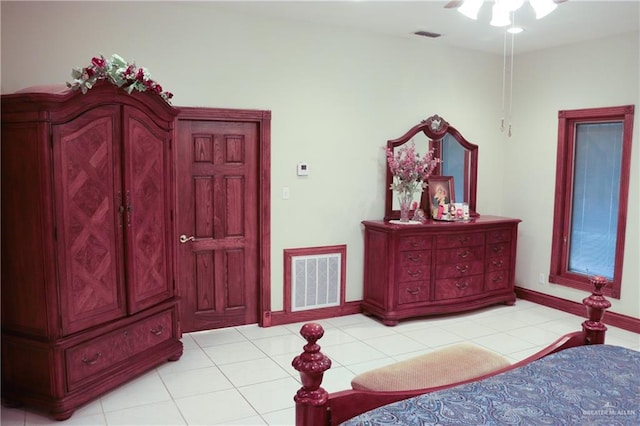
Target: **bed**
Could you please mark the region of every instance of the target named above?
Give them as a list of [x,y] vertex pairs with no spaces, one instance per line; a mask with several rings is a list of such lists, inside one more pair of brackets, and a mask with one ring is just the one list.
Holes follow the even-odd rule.
[[569,424],[640,425],[640,352],[621,347],[604,344],[606,328],[601,319],[610,304],[600,292],[607,280],[595,277],[592,281],[595,288],[592,295],[583,300],[588,318],[582,324],[582,330],[565,335],[544,349],[526,359],[483,376],[435,387],[408,391],[365,391],[350,389],[329,394],[321,387],[323,372],[330,368],[331,362],[321,351],[317,342],[325,332],[319,324],[307,323],[301,328],[301,334],[307,341],[302,353],[293,360],[292,366],[300,372],[302,386],[295,395],[296,409],[296,426],[339,425],[420,425],[543,424],[562,425]]

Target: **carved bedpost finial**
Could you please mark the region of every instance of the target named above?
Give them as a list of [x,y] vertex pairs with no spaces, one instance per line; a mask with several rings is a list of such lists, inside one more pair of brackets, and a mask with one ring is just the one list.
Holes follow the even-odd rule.
[[320,346],[315,342],[323,336],[324,331],[321,325],[316,323],[307,323],[302,326],[300,333],[308,342],[304,347],[304,352],[294,358],[292,365],[300,374],[302,386],[297,392],[294,398],[295,402],[314,406],[324,404],[327,400],[328,396],[328,392],[320,386],[322,382],[323,373],[331,367],[331,360],[326,356],[320,352]]
[[605,339],[605,334],[607,327],[601,322],[606,310],[612,304],[603,296],[602,289],[608,283],[607,279],[601,276],[591,276],[590,281],[594,287],[593,293],[582,301],[587,310],[587,315],[588,319],[582,323],[583,330],[587,333],[588,344],[603,344]]

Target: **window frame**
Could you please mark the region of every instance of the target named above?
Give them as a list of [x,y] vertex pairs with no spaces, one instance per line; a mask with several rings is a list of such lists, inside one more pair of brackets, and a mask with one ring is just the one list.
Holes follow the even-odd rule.
[[634,105],[570,110],[562,110],[558,112],[558,138],[553,229],[549,282],[587,291],[591,291],[588,275],[579,274],[568,271],[569,239],[571,228],[571,206],[573,198],[573,177],[575,162],[575,132],[578,124],[584,124],[610,122],[622,122],[623,126],[619,197],[618,206],[618,220],[616,238],[615,261],[613,279],[608,286],[604,288],[604,294],[616,299],[620,299],[622,276],[630,174],[632,140],[634,117]]

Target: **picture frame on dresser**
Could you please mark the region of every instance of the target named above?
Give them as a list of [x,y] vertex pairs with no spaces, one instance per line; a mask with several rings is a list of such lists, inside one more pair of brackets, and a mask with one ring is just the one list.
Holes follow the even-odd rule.
[[446,219],[451,204],[455,202],[454,176],[431,176],[428,180],[428,189],[427,187],[430,213],[431,218],[436,219]]

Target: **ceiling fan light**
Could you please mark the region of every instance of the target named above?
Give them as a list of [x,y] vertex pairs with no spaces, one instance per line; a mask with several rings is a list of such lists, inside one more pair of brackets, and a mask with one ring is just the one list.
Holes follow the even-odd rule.
[[503,27],[511,24],[509,11],[505,9],[497,2],[493,5],[492,12],[492,17],[490,25],[498,27]]
[[557,8],[557,4],[552,0],[530,0],[531,5],[534,10],[536,15],[536,19],[540,19],[547,15]]
[[461,6],[458,9],[459,12],[473,20],[477,20],[479,11],[483,4],[484,0],[465,0]]

